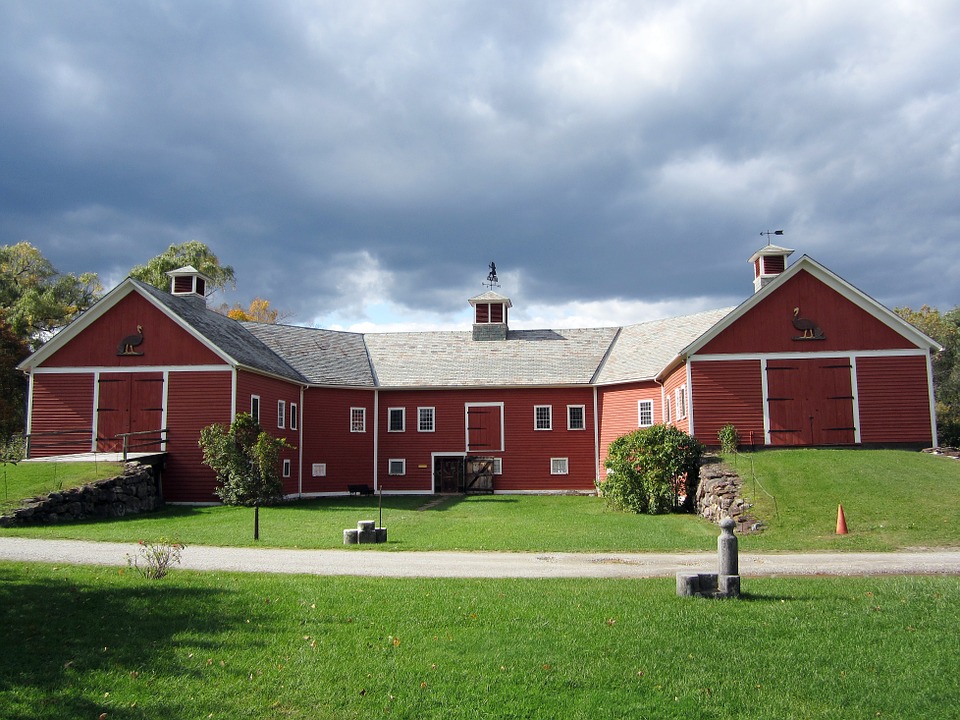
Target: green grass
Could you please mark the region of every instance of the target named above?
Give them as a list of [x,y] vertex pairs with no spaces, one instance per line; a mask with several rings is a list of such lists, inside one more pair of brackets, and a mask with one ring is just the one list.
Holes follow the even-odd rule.
[[[769,523],[764,533],[743,539],[742,547],[752,550],[787,550],[836,551],[840,550],[877,551],[924,547],[960,547],[960,461],[922,453],[890,450],[850,450],[796,449],[743,454],[730,459],[744,480],[744,491],[756,503],[755,512]],[[842,503],[849,533],[845,536],[836,536],[837,512]]]
[[955,674],[960,664],[960,645],[953,641],[960,619],[960,579],[940,577],[765,579],[745,580],[743,600],[718,601],[675,597],[674,580],[487,580],[332,578],[176,571],[160,582],[115,569],[0,562],[0,717],[20,719],[125,718],[482,718],[953,718],[960,700]]
[[122,464],[110,462],[76,463],[40,462],[21,462],[16,465],[8,464],[0,464],[0,514],[18,506],[22,499],[82,485],[95,480],[112,477],[121,472]]
[[[921,547],[960,547],[960,461],[913,452],[851,450],[789,450],[742,454],[729,460],[742,474],[746,493],[756,502],[755,511],[768,526],[762,533],[740,537],[741,551],[885,551]],[[388,544],[355,548],[359,550],[467,550],[553,552],[657,552],[714,551],[718,528],[698,518],[684,515],[640,516],[610,511],[600,497],[499,495],[448,498],[435,508],[420,510],[434,496],[384,496],[382,524],[388,528]],[[117,519],[0,530],[6,535],[69,538],[124,542],[174,537],[189,545],[252,545],[253,512],[250,508],[172,506],[159,513]],[[297,502],[261,509],[261,547],[342,548],[342,531],[363,519],[379,519],[377,497],[337,497]],[[837,507],[842,502],[850,534],[835,535]]]

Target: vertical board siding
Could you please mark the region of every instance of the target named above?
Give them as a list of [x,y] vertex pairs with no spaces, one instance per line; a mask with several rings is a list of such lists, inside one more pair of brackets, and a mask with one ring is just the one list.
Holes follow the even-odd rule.
[[198,443],[201,428],[214,423],[230,424],[232,375],[229,371],[219,372],[182,372],[170,373],[168,379],[168,398],[167,425],[169,429],[167,447],[168,457],[163,476],[164,500],[186,502],[216,502],[216,479],[213,471],[202,462],[202,453]]
[[764,441],[764,424],[761,364],[759,360],[717,361],[695,361],[691,361],[691,397],[695,405],[694,429],[697,439],[706,445],[715,447],[719,445],[718,433],[723,426],[731,422],[738,430],[743,445],[762,445]]
[[855,434],[850,360],[844,358],[770,360],[767,365],[768,406],[770,429],[770,444],[778,446],[814,446],[851,444],[855,442]]
[[[299,492],[298,458],[299,432],[289,428],[289,409],[294,402],[299,404],[300,386],[294,383],[239,370],[237,380],[237,412],[251,412],[251,397],[255,395],[260,397],[260,426],[268,435],[286,440],[290,447],[281,451],[279,460],[281,468],[284,459],[291,460],[291,476],[283,479],[284,495],[291,495]],[[278,427],[278,404],[281,399],[285,402],[285,416],[283,429]]]
[[[47,457],[64,454],[90,452],[92,447],[94,383],[94,373],[47,374],[34,374],[31,425],[29,429],[31,436],[30,458]],[[57,436],[48,433],[61,433],[65,431],[79,431]]]
[[932,437],[929,394],[926,371],[926,358],[921,356],[905,357],[873,357],[857,359],[857,381],[860,409],[861,443],[919,443],[931,445],[936,441]]

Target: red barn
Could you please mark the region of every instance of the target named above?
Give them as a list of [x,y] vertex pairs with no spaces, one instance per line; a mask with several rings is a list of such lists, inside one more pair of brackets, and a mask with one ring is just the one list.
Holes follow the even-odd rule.
[[768,245],[752,257],[756,292],[738,307],[621,327],[562,330],[509,330],[510,299],[491,291],[469,300],[475,309],[473,331],[360,334],[299,327],[236,322],[207,308],[204,298],[205,277],[190,266],[172,273],[169,293],[128,278],[20,366],[30,377],[28,424],[31,457],[131,449],[165,453],[164,493],[169,501],[212,502],[214,475],[203,465],[197,441],[200,428],[214,422],[228,424],[238,412],[252,412],[266,430],[292,444],[282,457],[285,492],[292,497],[344,493],[354,485],[391,493],[592,491],[610,442],[623,433],[659,422],[673,423],[713,446],[720,427],[733,422],[744,441],[756,446],[932,445],[937,437],[930,362],[937,343],[807,256],[788,266],[789,249]]

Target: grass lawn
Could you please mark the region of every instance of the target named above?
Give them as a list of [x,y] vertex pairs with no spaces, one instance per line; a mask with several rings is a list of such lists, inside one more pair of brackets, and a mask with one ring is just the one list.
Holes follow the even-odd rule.
[[949,718],[960,704],[960,645],[954,641],[960,621],[960,579],[939,577],[750,579],[741,601],[676,598],[673,580],[488,580],[332,578],[175,571],[161,581],[146,580],[130,570],[0,562],[0,716],[22,720],[89,718],[278,718],[676,718]]
[[21,499],[79,486],[92,481],[115,476],[122,470],[122,464],[110,462],[77,463],[37,462],[22,462],[16,465],[2,464],[0,470],[0,513],[16,507],[20,504]]
[[[743,475],[746,494],[756,502],[756,513],[768,524],[765,532],[740,537],[741,551],[886,551],[918,547],[960,547],[960,462],[915,452],[852,450],[783,450],[739,455],[728,460]],[[497,495],[447,498],[434,508],[420,510],[434,496],[384,496],[382,524],[389,529],[387,545],[353,547],[357,550],[474,550],[580,552],[715,551],[718,528],[696,517],[683,515],[641,516],[610,511],[599,497]],[[159,513],[117,519],[0,530],[7,535],[72,538],[135,543],[139,539],[177,538],[188,545],[252,545],[253,510],[248,508],[171,506]],[[379,518],[377,497],[338,497],[294,502],[261,510],[261,547],[342,548],[342,529],[355,527],[358,520]],[[836,536],[837,505],[843,503],[850,535]]]

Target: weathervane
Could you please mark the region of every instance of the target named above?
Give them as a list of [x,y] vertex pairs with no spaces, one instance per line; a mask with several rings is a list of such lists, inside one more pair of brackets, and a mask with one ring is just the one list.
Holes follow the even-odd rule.
[[496,267],[495,262],[491,262],[489,265],[490,272],[489,272],[485,283],[482,283],[487,286],[490,291],[495,287],[500,287],[498,279]]
[[781,236],[785,233],[782,229],[780,230],[760,232],[761,236],[765,235],[767,236],[768,244],[769,246],[771,243],[770,236],[772,235]]

